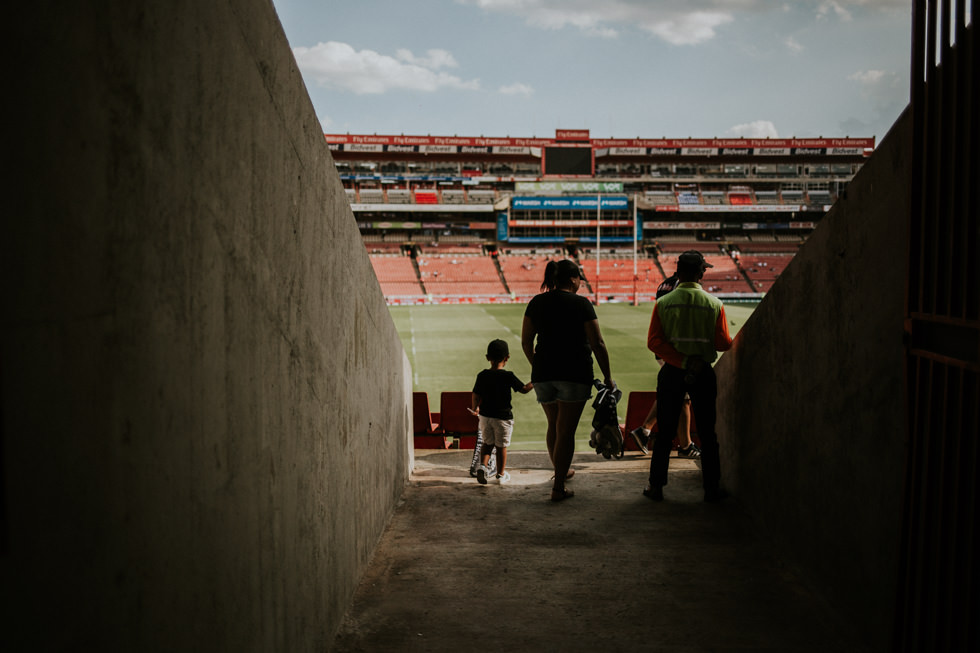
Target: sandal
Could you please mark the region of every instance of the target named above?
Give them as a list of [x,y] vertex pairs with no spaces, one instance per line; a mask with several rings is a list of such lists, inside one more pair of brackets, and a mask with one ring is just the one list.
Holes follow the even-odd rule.
[[570,498],[574,497],[574,492],[570,490],[566,489],[558,490],[553,489],[551,493],[551,502],[558,502]]
[[[570,468],[566,475],[566,481],[571,480],[575,474],[575,470]],[[553,476],[548,480],[555,480],[555,476],[553,473]]]

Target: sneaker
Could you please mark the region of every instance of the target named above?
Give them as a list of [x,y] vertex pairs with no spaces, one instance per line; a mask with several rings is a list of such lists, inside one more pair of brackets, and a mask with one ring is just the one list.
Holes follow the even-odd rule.
[[685,449],[678,449],[677,456],[678,458],[699,459],[701,456],[701,450],[693,442]]
[[630,434],[641,451],[645,454],[649,453],[647,446],[649,435],[645,433],[642,427],[637,427],[630,432]]
[[480,484],[485,485],[487,484],[487,469],[481,464],[477,469],[477,480]]
[[506,484],[510,482],[511,478],[509,472],[505,472],[501,474],[496,475],[496,479],[499,484]]

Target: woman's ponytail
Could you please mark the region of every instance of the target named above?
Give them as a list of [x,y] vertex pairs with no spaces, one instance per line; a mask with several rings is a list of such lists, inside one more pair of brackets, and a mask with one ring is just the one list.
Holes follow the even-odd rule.
[[545,268],[544,280],[540,288],[542,292],[568,287],[571,283],[571,279],[581,278],[581,271],[578,265],[574,261],[567,259],[559,261],[552,260],[548,262]]
[[546,265],[544,275],[544,279],[539,289],[543,292],[547,290],[553,290],[557,287],[558,279],[558,265],[556,261],[550,260]]

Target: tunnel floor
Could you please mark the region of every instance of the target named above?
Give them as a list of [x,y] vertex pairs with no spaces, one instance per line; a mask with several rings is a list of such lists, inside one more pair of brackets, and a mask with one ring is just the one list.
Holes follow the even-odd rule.
[[650,456],[630,452],[621,460],[606,460],[591,452],[575,454],[574,497],[559,503],[550,502],[551,469],[546,452],[509,452],[507,466],[513,480],[507,485],[481,485],[467,473],[472,452],[416,450],[414,471],[390,525],[384,533],[333,644],[333,651],[452,651],[482,649],[524,651],[661,651],[670,653],[767,651],[785,653],[866,651],[853,636],[860,621],[846,623],[818,597],[757,532],[735,496],[720,504],[704,504],[700,471],[694,461],[672,458],[670,478],[662,504],[643,497]]

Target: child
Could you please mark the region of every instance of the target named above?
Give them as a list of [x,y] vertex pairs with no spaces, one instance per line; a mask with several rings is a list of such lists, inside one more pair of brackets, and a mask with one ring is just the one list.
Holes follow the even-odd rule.
[[496,478],[499,484],[507,483],[511,476],[505,471],[506,457],[506,449],[510,444],[513,427],[513,416],[511,402],[511,389],[526,395],[532,388],[532,383],[523,384],[512,372],[503,369],[509,358],[509,348],[505,341],[497,339],[489,343],[486,356],[491,365],[489,369],[481,371],[477,376],[472,392],[472,408],[470,412],[478,416],[483,439],[481,455],[481,463],[477,470],[477,479],[480,484],[487,484],[487,468],[494,446],[496,446],[497,474]]

